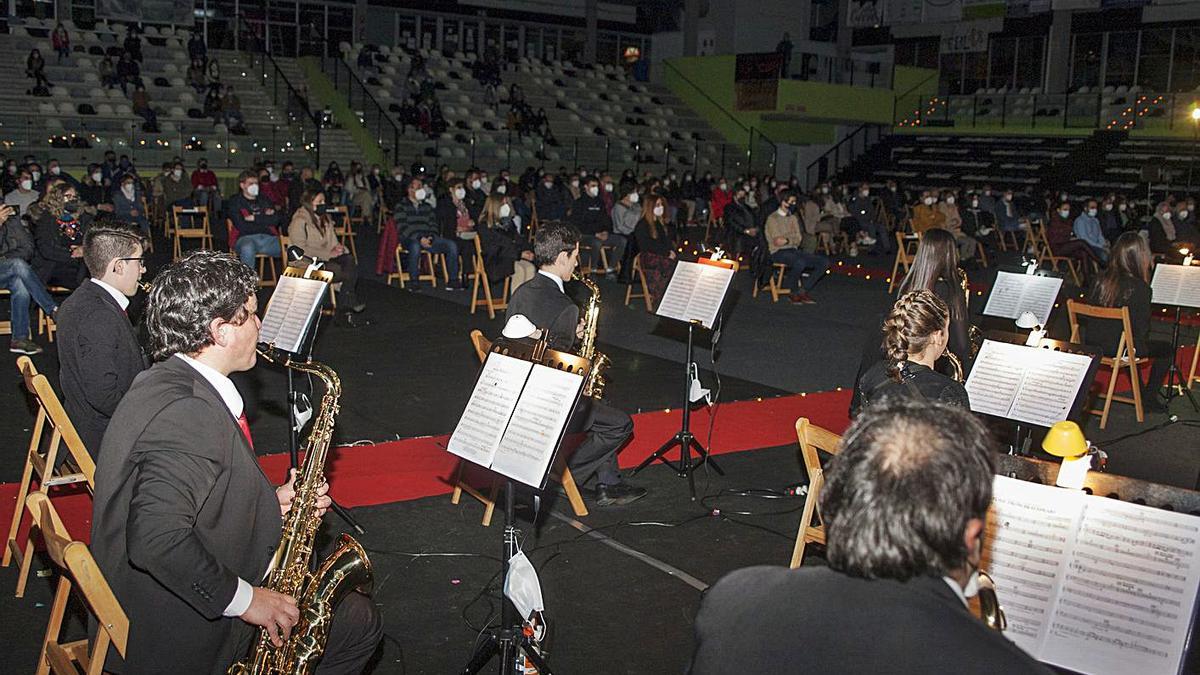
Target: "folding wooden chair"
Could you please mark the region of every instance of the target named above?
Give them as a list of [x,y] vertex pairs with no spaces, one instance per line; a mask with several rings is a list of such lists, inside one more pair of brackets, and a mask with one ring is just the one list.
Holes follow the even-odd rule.
[[[796,540],[789,567],[793,569],[800,567],[806,545],[810,542],[824,545],[826,541],[824,525],[819,506],[820,493],[824,484],[823,470],[818,450],[835,456],[839,451],[840,436],[818,426],[811,424],[807,418],[801,417],[796,422],[795,426],[803,460],[809,480],[808,490],[805,499]],[[815,515],[819,524],[812,524]]]
[[761,284],[755,279],[752,295],[755,299],[761,290],[765,290],[769,291],[773,302],[777,302],[780,296],[790,294],[793,289],[783,288],[783,280],[787,267],[784,263],[772,263],[772,270],[766,284]]
[[[36,323],[38,336],[45,335],[50,343],[55,342],[55,335],[57,328],[56,324],[52,316],[49,315],[38,305]],[[47,287],[48,292],[55,295],[69,296],[73,291],[66,287],[56,285]]]
[[356,236],[351,218],[347,206],[342,205],[334,207],[329,211],[335,228],[335,232],[339,241],[351,254],[355,262],[358,263],[358,256],[356,246]]
[[1038,253],[1038,263],[1049,262],[1054,271],[1059,271],[1059,263],[1065,263],[1077,287],[1082,284],[1081,272],[1074,259],[1054,254],[1050,244],[1046,238],[1043,226],[1035,227],[1031,226],[1029,232]]
[[[41,493],[33,493],[27,497],[27,507],[32,516],[34,526],[40,531],[49,555],[63,572],[50,608],[50,614],[35,675],[75,675],[81,672],[91,675],[102,675],[110,644],[122,658],[126,650],[129,628],[128,618],[88,548],[83,542],[72,539],[47,496]],[[60,642],[62,626],[73,587],[77,589],[97,626],[95,643],[90,646],[87,638],[70,642]]]
[[[483,526],[490,526],[500,488],[501,481],[493,474],[486,494],[463,481],[463,473],[467,464],[465,460],[460,459],[451,478],[454,488],[452,493],[451,504],[458,505],[464,492],[484,505],[485,511],[481,522]],[[589,512],[571,472],[567,466],[564,458],[560,455],[556,461],[555,472],[562,485],[576,517],[586,517]],[[481,363],[485,360],[492,343],[485,338],[479,330],[471,330],[470,338],[475,351]]]
[[[29,356],[21,356],[16,361],[28,391],[36,398],[38,409],[27,453],[26,461],[2,560],[0,566],[7,567],[14,558],[19,566],[15,597],[23,597],[33,557],[33,537],[27,536],[23,549],[16,539],[24,516],[25,500],[34,480],[38,483],[36,492],[46,494],[50,487],[86,483],[89,492],[94,489],[95,464],[45,376],[39,373]],[[69,458],[57,467],[60,447],[65,442]],[[51,431],[48,444],[42,449],[47,425]]]
[[[611,245],[601,244],[598,252],[601,268],[594,267],[595,260],[592,255],[593,247],[580,245],[580,251],[579,274],[581,276],[592,274],[598,272],[602,273],[610,267],[607,252],[613,250]],[[584,252],[589,252],[585,258]]]
[[[1088,409],[1091,414],[1101,415],[1100,428],[1105,429],[1111,405],[1113,401],[1134,404],[1136,417],[1139,423],[1144,421],[1141,386],[1138,370],[1140,364],[1147,363],[1149,359],[1136,357],[1132,335],[1131,324],[1128,307],[1111,308],[1088,305],[1068,298],[1067,304],[1071,334],[1070,341],[1077,343],[1082,342],[1078,317],[1082,316],[1094,319],[1121,320],[1123,329],[1116,352],[1112,357],[1102,357],[1101,365],[1111,369],[1102,409]],[[1119,373],[1123,368],[1128,368],[1132,398],[1114,395]],[[1151,383],[1152,388],[1158,383]]]
[[628,284],[625,299],[625,305],[629,306],[632,299],[639,298],[643,299],[646,311],[653,312],[652,302],[644,272],[640,262],[640,253],[634,256],[632,264],[633,272],[640,286],[640,292],[634,292],[634,284]]
[[919,245],[919,234],[910,234],[897,230],[894,234],[897,245],[897,250],[889,283],[888,294],[892,293],[901,283],[904,275],[908,273]]
[[[179,260],[183,254],[183,240],[199,240],[201,249],[213,249],[213,237],[209,221],[207,207],[202,206],[190,208],[173,205],[168,221],[170,227],[173,233],[173,260]],[[191,215],[191,227],[184,228],[180,226],[182,215]]]
[[506,309],[511,285],[511,275],[504,278],[500,297],[494,299],[491,288],[491,281],[487,275],[483,258],[480,237],[476,236],[472,239],[474,248],[473,265],[474,266],[472,295],[469,313],[474,314],[479,305],[485,306],[490,319],[494,319],[496,310]]
[[1187,381],[1187,388],[1192,389],[1195,382],[1200,381],[1200,374],[1197,373],[1197,368],[1200,363],[1200,335],[1198,335],[1196,344]]
[[[258,287],[272,287],[276,285],[279,272],[276,267],[276,262],[275,257],[260,253],[255,255],[259,280]],[[226,223],[228,238],[230,245],[230,252],[236,254],[236,250],[233,245],[235,228],[231,219],[226,219]],[[269,267],[271,274],[269,278],[266,275],[266,271]]]
[[[440,254],[435,255],[428,251],[423,250],[420,255],[419,268],[429,270],[425,272],[417,271],[416,279],[429,282],[433,287],[437,286],[436,262],[440,262],[444,283],[449,283],[448,271],[444,255]],[[395,271],[386,275],[385,282],[390,287],[392,280],[398,280],[401,289],[405,288],[406,278],[409,282],[413,280],[413,271],[404,272],[402,263],[408,251],[401,245],[397,245],[395,252]]]

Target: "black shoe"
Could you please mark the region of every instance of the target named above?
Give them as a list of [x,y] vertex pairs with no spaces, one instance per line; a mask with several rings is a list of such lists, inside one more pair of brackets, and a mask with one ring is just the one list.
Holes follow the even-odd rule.
[[615,505],[623,505],[631,503],[647,495],[647,490],[624,482],[613,485],[598,484],[595,489],[595,504],[601,507]]

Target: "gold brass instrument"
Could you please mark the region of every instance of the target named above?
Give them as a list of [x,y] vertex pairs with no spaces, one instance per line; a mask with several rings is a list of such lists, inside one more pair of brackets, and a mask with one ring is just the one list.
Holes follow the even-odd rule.
[[[947,348],[943,356],[948,362],[950,371],[949,376],[960,383],[964,383],[965,379],[961,359]],[[972,358],[976,355],[983,341],[982,333],[976,325],[972,324],[968,328],[968,335]],[[969,283],[967,275],[960,266],[956,271],[964,297],[964,307],[969,307],[970,297]]]
[[597,285],[591,280],[585,276],[576,274],[575,278],[588,288],[590,296],[584,309],[584,325],[581,345],[578,355],[591,361],[592,366],[583,389],[583,394],[598,400],[602,398],[606,384],[605,371],[611,363],[610,359],[604,354],[596,351],[596,336],[600,307],[600,293]]
[[294,483],[295,496],[284,520],[280,539],[264,587],[296,598],[300,617],[288,640],[278,649],[272,644],[266,630],[262,628],[249,656],[228,668],[229,675],[287,674],[298,675],[312,673],[323,655],[335,607],[346,594],[355,588],[368,593],[373,581],[372,566],[362,547],[350,535],[342,534],[334,552],[314,571],[311,560],[320,519],[317,510],[318,489],[325,483],[324,469],[339,404],[341,390],[340,379],[330,367],[316,362],[294,362],[289,357],[279,362],[262,349],[257,352],[267,360],[297,371],[318,377],[325,384],[325,392],[304,453],[304,460]]
[[980,571],[978,575],[978,583],[979,587],[977,597],[980,610],[980,617],[989,628],[999,631],[1005,630],[1007,626],[1006,616],[999,602],[994,583],[987,573]]

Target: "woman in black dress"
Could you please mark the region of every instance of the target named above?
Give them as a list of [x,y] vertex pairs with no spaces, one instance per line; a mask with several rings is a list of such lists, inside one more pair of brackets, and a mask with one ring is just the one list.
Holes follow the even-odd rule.
[[655,306],[661,300],[673,271],[676,257],[675,246],[665,221],[666,201],[661,195],[648,194],[643,201],[642,216],[636,224],[634,234],[638,244],[640,265],[646,278],[648,290]]

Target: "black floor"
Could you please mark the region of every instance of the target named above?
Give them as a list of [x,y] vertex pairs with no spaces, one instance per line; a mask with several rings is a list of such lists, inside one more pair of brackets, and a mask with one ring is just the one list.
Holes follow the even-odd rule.
[[[690,655],[690,625],[703,587],[738,566],[787,563],[794,537],[800,500],[735,497],[720,490],[779,489],[803,479],[794,445],[721,457],[727,478],[701,473],[697,486],[709,499],[691,502],[685,482],[658,465],[635,479],[652,490],[649,497],[627,508],[594,510],[583,522],[600,533],[690,576],[675,575],[585,534],[549,511],[566,514],[565,505],[545,506],[535,529],[523,512],[524,548],[540,574],[550,627],[549,659],[559,673],[669,673],[682,671]],[[495,336],[502,321],[466,311],[467,293],[438,290],[411,293],[368,280],[361,285],[370,324],[355,329],[323,324],[314,355],[336,368],[345,386],[336,438],[339,444],[450,432],[469,394],[478,365],[466,335],[473,327]],[[478,504],[451,506],[447,496],[355,510],[368,533],[361,538],[377,568],[375,598],[383,610],[389,634],[375,673],[448,673],[464,664],[480,631],[498,612],[495,590],[501,548],[499,514],[491,528],[480,528]],[[717,353],[722,401],[851,385],[860,349],[890,302],[884,282],[831,275],[817,286],[815,307],[751,298],[749,279],[739,274]],[[599,345],[613,360],[608,400],[629,411],[679,406],[684,332],[638,308],[623,306],[624,286],[604,281]],[[1200,471],[1195,430],[1178,424],[1155,429],[1165,418],[1159,415],[1138,426],[1127,406],[1117,406],[1105,432],[1090,420],[1084,432],[1109,453],[1111,472],[1192,488]],[[12,600],[13,570],[0,570],[0,634],[16,670],[32,666],[48,610],[50,579],[34,578],[27,598]],[[285,450],[284,376],[262,365],[239,379],[260,453]],[[0,417],[0,481],[18,479],[31,422],[14,368],[0,368],[0,405],[10,412]],[[716,388],[707,333],[698,354],[705,386]],[[56,382],[53,350],[34,360]],[[1182,400],[1171,409],[1185,419],[1200,419]],[[1144,435],[1108,445],[1106,440],[1149,429]],[[862,264],[890,268],[890,260],[876,259]],[[335,532],[343,523],[331,516],[326,528]]]

